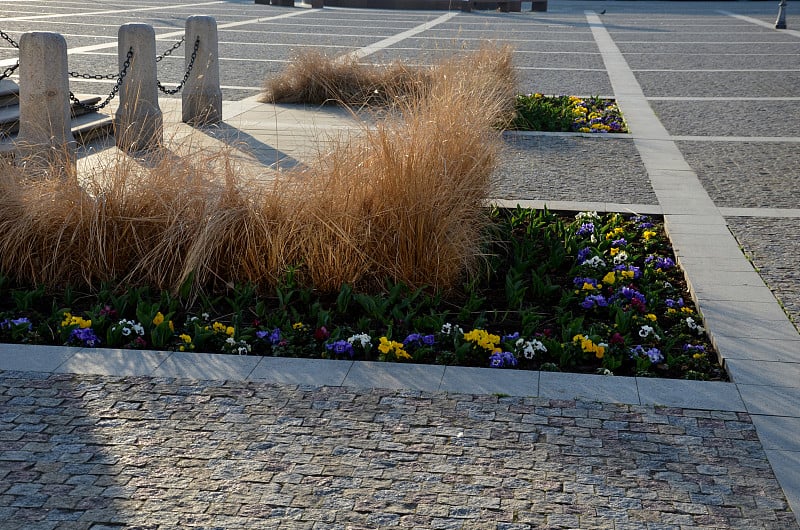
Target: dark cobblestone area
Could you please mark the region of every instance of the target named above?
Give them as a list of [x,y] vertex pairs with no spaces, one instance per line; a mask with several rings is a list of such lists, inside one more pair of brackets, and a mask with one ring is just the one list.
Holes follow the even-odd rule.
[[800,240],[796,235],[800,218],[755,218],[734,217],[726,219],[732,232],[744,249],[747,256],[755,265],[763,279],[783,305],[785,310],[796,326],[800,330],[800,270],[797,265],[797,257],[800,253]]
[[698,70],[707,69],[731,69],[748,70],[754,68],[755,61],[760,69],[800,69],[800,56],[796,53],[776,53],[769,55],[752,53],[752,49],[750,53],[733,54],[711,53],[704,54],[698,53],[688,53],[682,54],[659,52],[650,53],[632,52],[625,53],[625,58],[632,70],[660,68],[665,69]]
[[492,198],[573,201],[593,201],[629,204],[658,204],[642,162],[631,139],[570,136],[516,136],[506,135],[506,144],[492,190]]
[[126,525],[150,529],[187,527],[224,528],[372,528],[396,526],[410,528],[561,528],[674,529],[705,528],[791,529],[797,527],[747,414],[527,398],[339,388],[312,388],[245,383],[0,372],[0,529],[101,529]]
[[800,197],[800,181],[795,177],[797,168],[796,158],[797,144],[789,142],[785,143],[731,142],[692,142],[678,141],[677,145],[688,163],[697,174],[704,187],[718,207],[728,207],[798,208],[798,197]]
[[[754,44],[747,42],[725,43],[700,43],[691,42],[628,42],[616,43],[623,54],[632,53],[690,55],[697,53],[708,54],[737,54],[746,55],[754,52]],[[764,46],[769,46],[770,54],[787,54],[796,53],[798,46],[797,38],[784,42],[770,42]],[[653,68],[652,64],[649,68]]]
[[650,101],[651,106],[661,122],[671,134],[676,135],[768,137],[800,137],[800,110],[793,102],[783,101],[730,101]]
[[[794,94],[800,83],[800,71],[742,71],[720,72],[685,71],[664,71],[658,72],[636,71],[635,75],[646,96],[674,96],[719,97],[743,96],[754,97],[782,97]],[[800,44],[795,46],[800,50]]]

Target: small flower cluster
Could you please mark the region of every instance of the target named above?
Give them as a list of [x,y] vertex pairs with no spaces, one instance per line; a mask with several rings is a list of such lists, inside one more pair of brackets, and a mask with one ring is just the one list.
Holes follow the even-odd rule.
[[587,133],[622,133],[627,131],[618,106],[614,100],[595,97],[589,98],[581,98],[570,95],[569,100],[574,118],[573,131]]

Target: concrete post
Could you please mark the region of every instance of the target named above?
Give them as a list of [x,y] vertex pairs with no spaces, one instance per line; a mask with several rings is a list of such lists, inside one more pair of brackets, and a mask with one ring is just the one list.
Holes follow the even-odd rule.
[[779,5],[779,9],[778,16],[776,20],[775,27],[777,29],[787,29],[786,20],[786,7],[787,3],[786,0],[780,0]]
[[64,176],[74,172],[76,161],[76,143],[71,131],[67,53],[66,41],[61,34],[45,32],[33,32],[22,34],[19,45],[19,97],[20,127],[16,142],[15,163],[43,174]]
[[151,26],[139,23],[130,23],[120,26],[118,34],[118,54],[120,67],[122,71],[129,50],[133,48],[133,54],[124,79],[119,90],[119,107],[115,116],[115,134],[117,147],[126,151],[136,151],[155,148],[161,145],[163,140],[163,118],[158,99],[155,41],[155,33]]
[[217,27],[215,19],[209,16],[191,16],[186,20],[185,31],[185,67],[188,68],[195,43],[199,38],[199,44],[193,66],[182,92],[182,122],[198,125],[219,123],[222,118],[222,96],[219,76],[218,43]]

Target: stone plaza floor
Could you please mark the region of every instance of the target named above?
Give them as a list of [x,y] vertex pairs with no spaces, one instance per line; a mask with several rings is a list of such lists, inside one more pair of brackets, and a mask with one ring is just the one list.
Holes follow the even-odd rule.
[[[624,137],[510,132],[491,198],[500,204],[571,210],[631,211],[663,215],[677,256],[732,383],[712,383],[424,366],[0,345],[0,528],[386,528],[798,528],[795,514],[800,508],[800,301],[799,237],[800,35],[790,10],[787,30],[774,30],[776,6],[770,2],[549,1],[548,12],[495,13],[283,8],[248,2],[128,2],[125,6],[47,2],[4,2],[0,28],[14,37],[29,30],[62,31],[70,44],[70,67],[115,71],[117,26],[132,21],[151,23],[165,48],[180,37],[185,16],[206,13],[218,19],[224,104],[224,127],[192,132],[171,118],[180,100],[164,98],[162,107],[173,134],[242,146],[253,163],[275,167],[300,163],[316,154],[320,138],[354,126],[347,115],[326,109],[265,105],[254,101],[262,78],[282,70],[294,50],[312,46],[380,61],[403,59],[418,63],[492,39],[513,44],[522,92],[615,96],[632,132]],[[165,79],[179,76],[184,57],[179,51],[162,62]],[[104,93],[108,82],[75,81],[75,92]],[[99,143],[79,164],[107,155],[113,149]],[[12,49],[0,46],[0,67],[15,56]]]

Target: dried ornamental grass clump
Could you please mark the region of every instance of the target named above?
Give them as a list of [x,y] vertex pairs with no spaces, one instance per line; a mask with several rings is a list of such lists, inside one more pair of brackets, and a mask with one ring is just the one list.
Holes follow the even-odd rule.
[[195,291],[249,282],[266,287],[275,285],[288,269],[296,268],[298,280],[324,291],[337,291],[344,282],[366,290],[382,288],[386,279],[444,290],[457,283],[477,260],[486,219],[482,208],[497,150],[498,133],[492,126],[512,115],[514,80],[510,50],[488,48],[444,63],[429,72],[430,82],[422,97],[408,97],[395,100],[397,112],[371,129],[365,125],[360,138],[335,142],[332,150],[305,169],[288,172],[272,182],[246,180],[226,158],[226,152],[179,156],[166,151],[146,165],[120,155],[88,176],[37,180],[10,166],[0,167],[0,272],[22,281],[50,286],[77,285],[92,286],[107,280],[174,290],[189,282]]
[[492,126],[509,114],[513,100],[513,73],[508,50],[483,50],[463,59],[451,61],[438,67],[427,97],[404,103],[400,117],[379,122],[374,130],[366,130],[362,138],[334,149],[332,156],[320,160],[320,164],[309,169],[303,180],[311,185],[307,209],[312,214],[308,220],[313,231],[325,233],[329,239],[322,249],[307,248],[303,256],[314,285],[336,290],[342,282],[357,283],[346,270],[337,267],[336,256],[326,253],[325,248],[350,253],[363,268],[359,275],[366,284],[378,284],[387,278],[413,286],[428,285],[447,287],[463,276],[464,271],[474,265],[486,220],[481,207],[486,196],[498,146],[499,134]]
[[393,105],[399,99],[411,98],[416,99],[423,97],[431,84],[435,69],[415,68],[399,61],[383,66],[360,63],[357,57],[351,56],[337,57],[328,55],[321,51],[312,49],[297,53],[281,75],[266,80],[260,101],[271,103],[294,103],[317,104],[334,103],[357,107],[376,105]]

